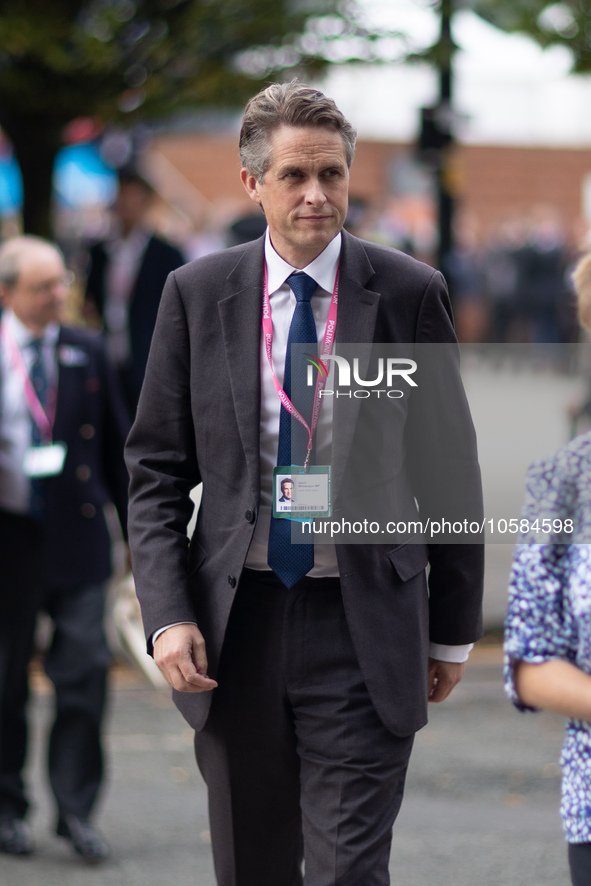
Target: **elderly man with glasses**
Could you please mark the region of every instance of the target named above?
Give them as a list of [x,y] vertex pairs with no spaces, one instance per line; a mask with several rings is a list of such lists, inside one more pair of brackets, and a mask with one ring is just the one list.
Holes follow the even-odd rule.
[[128,420],[99,335],[61,325],[71,279],[58,248],[41,238],[22,236],[6,241],[0,249],[0,294],[3,310],[0,325],[0,560],[2,567],[0,594],[0,851],[16,856],[29,855],[33,849],[32,835],[25,819],[29,804],[23,780],[27,737],[26,705],[28,690],[27,671],[33,649],[36,616],[42,608],[51,616],[53,632],[44,667],[55,688],[55,716],[50,735],[48,757],[49,779],[57,807],[57,834],[69,840],[75,851],[87,861],[100,861],[110,853],[104,840],[88,821],[102,781],[101,726],[106,695],[109,654],[102,628],[106,582],[110,574],[110,538],[102,508],[109,500],[115,504],[123,527],[127,516],[127,474],[122,455]]

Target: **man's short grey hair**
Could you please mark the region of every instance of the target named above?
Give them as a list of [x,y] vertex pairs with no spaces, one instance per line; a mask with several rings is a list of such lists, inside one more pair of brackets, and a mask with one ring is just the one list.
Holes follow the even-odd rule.
[[58,247],[46,239],[32,235],[21,235],[6,240],[0,247],[0,285],[9,288],[13,288],[17,285],[19,274],[22,269],[21,259],[33,248],[51,249],[63,258],[62,254]]
[[337,132],[342,136],[348,168],[352,164],[355,148],[356,132],[333,101],[318,90],[294,80],[289,83],[276,83],[262,90],[248,102],[243,117],[239,145],[242,166],[260,182],[271,164],[271,135],[280,126],[329,128]]

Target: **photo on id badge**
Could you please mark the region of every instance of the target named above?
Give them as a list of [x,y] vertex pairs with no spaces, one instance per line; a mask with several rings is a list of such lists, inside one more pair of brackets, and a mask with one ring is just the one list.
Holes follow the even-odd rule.
[[295,500],[294,495],[295,485],[291,475],[278,475],[276,485],[276,494],[277,498],[276,507],[278,511],[291,511],[293,504]]
[[306,521],[311,518],[331,516],[331,498],[330,467],[314,465],[309,467],[307,471],[284,465],[275,468],[273,478],[273,517],[300,521]]

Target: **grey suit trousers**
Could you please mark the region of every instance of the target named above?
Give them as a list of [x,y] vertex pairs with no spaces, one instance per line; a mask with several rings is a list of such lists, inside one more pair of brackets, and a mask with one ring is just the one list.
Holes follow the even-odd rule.
[[304,579],[288,591],[273,574],[245,571],[237,593],[223,648],[217,688],[206,728],[196,736],[196,758],[209,789],[210,819],[215,868],[219,886],[381,886],[387,886],[392,826],[400,807],[413,736],[396,737],[386,729],[375,712],[357,662],[345,616],[338,579]]

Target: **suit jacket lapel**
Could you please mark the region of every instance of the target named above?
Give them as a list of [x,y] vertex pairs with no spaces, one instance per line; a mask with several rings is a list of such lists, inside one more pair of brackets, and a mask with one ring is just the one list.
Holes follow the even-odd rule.
[[70,367],[60,358],[60,348],[70,343],[71,339],[66,328],[61,327],[56,345],[57,391],[56,411],[53,425],[54,439],[59,440],[68,418],[68,404],[75,402],[76,378],[76,373],[72,372]]
[[249,472],[253,493],[258,496],[260,488],[260,344],[262,309],[264,237],[247,246],[226,280],[232,294],[218,303],[218,307],[236,418]]
[[[228,287],[233,293],[218,303],[229,377],[240,436],[250,475],[253,492],[258,495],[260,487],[260,349],[264,248],[264,237],[245,248],[227,279]],[[375,272],[360,241],[343,231],[343,242],[339,289],[339,302],[337,328],[337,343],[372,343],[374,338],[380,294],[365,287]],[[352,441],[360,404],[359,399],[335,400],[333,427],[333,484],[336,495],[343,475]],[[363,358],[360,362],[360,372],[364,374]]]
[[[360,241],[343,231],[343,241],[339,282],[339,300],[336,339],[337,354],[339,344],[370,343],[374,341],[380,294],[365,287],[375,273],[367,254]],[[344,473],[356,426],[361,400],[354,398],[335,398],[333,422],[333,496],[337,496]],[[363,348],[359,355],[360,376],[364,379],[369,357],[369,348]]]

